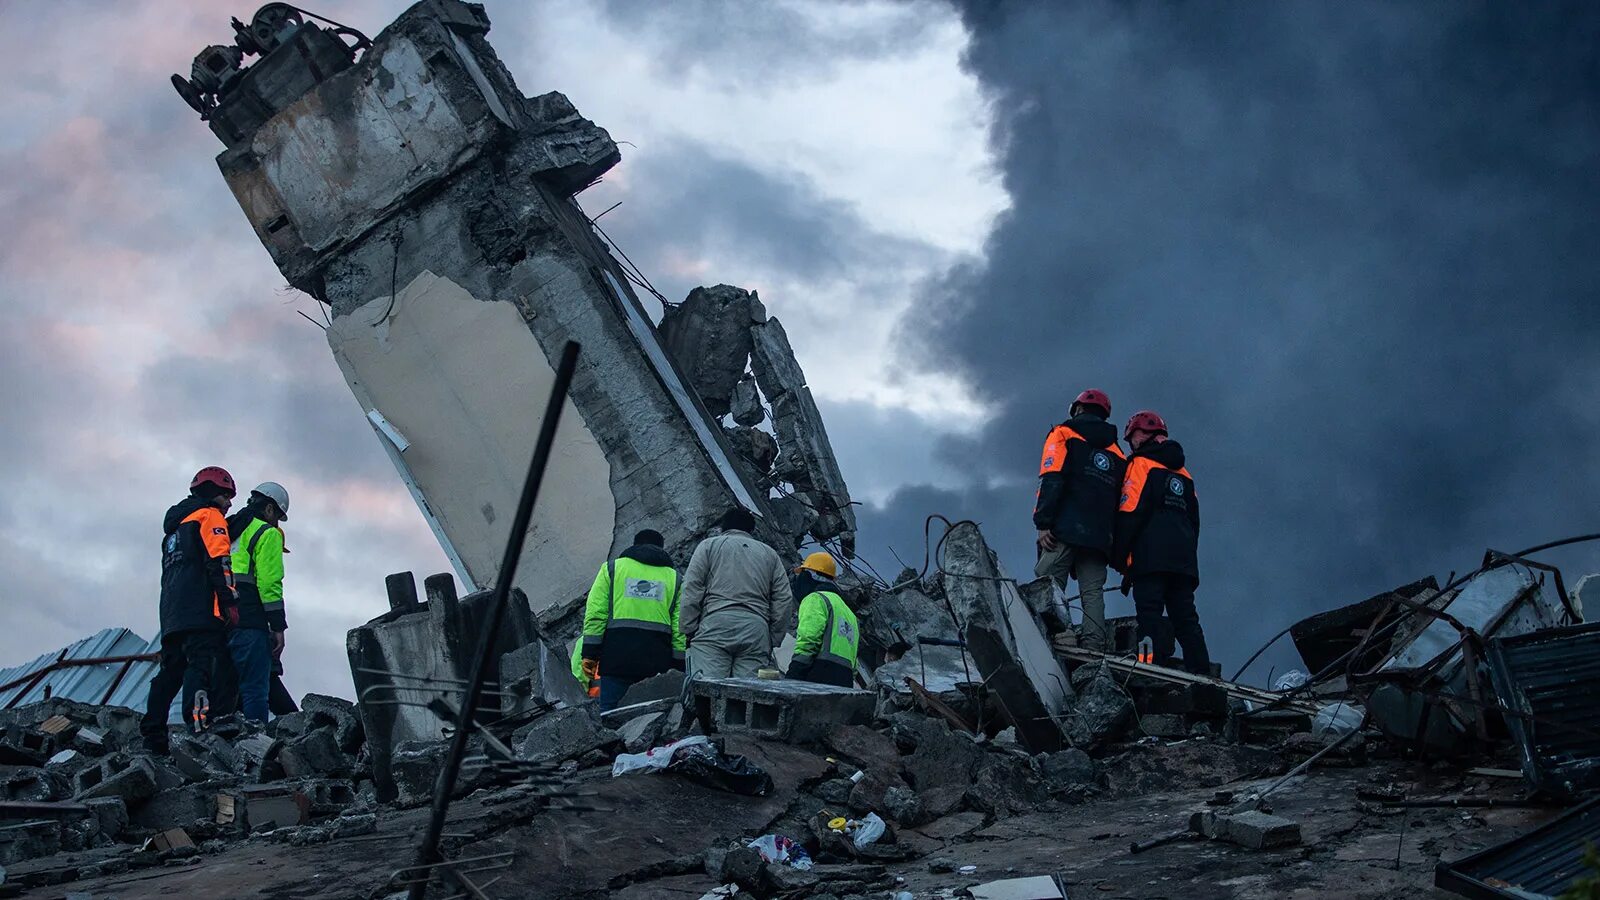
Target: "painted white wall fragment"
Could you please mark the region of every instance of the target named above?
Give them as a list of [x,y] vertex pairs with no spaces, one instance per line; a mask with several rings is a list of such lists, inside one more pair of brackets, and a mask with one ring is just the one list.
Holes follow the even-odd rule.
[[[425,272],[401,289],[390,315],[374,326],[390,302],[383,296],[334,321],[327,334],[332,351],[358,401],[403,436],[406,448],[384,437],[382,443],[467,583],[486,588],[494,580],[554,375],[553,368],[513,303],[480,300],[448,279]],[[583,594],[609,553],[616,516],[608,461],[581,415],[569,400],[564,410],[550,464],[516,578],[535,610]]]

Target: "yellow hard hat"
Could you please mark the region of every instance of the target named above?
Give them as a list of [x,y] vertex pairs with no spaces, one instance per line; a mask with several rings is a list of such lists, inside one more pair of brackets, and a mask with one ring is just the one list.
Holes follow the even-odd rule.
[[838,570],[836,561],[830,553],[820,551],[809,554],[799,568],[823,575],[831,579],[837,578]]

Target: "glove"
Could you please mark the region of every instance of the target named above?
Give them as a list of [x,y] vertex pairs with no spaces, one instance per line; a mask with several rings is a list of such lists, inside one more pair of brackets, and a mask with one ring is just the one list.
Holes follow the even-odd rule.
[[584,659],[582,662],[582,670],[586,680],[592,682],[596,680],[600,677],[600,664],[598,660],[592,659]]

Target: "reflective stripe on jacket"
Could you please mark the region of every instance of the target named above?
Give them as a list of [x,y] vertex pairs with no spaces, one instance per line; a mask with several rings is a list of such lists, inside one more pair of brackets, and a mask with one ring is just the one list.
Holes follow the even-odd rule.
[[1186,461],[1181,446],[1174,441],[1148,444],[1136,451],[1130,459],[1117,519],[1116,540],[1113,557],[1128,577],[1159,573],[1186,576],[1198,584],[1198,536],[1200,528],[1199,506],[1193,479],[1185,465]]
[[679,627],[678,580],[668,555],[658,547],[635,546],[599,570],[588,594],[583,627],[582,658],[599,660],[604,674],[625,678],[647,677],[682,665],[686,643]]
[[191,496],[170,508],[165,516],[162,549],[160,615],[162,635],[224,628],[220,608],[234,605],[236,600],[229,562],[229,545],[227,524],[220,511],[207,501]]
[[793,661],[790,668],[793,678],[847,687],[853,684],[858,651],[859,631],[857,618],[836,591],[816,590],[807,594],[800,603]]
[[231,557],[235,583],[238,587],[240,602],[240,627],[282,631],[287,629],[283,603],[284,554],[284,536],[280,529],[257,518],[251,520],[233,543]]
[[1048,434],[1041,456],[1040,481],[1033,517],[1035,529],[1052,532],[1056,538],[1067,545],[1108,552],[1112,546],[1118,496],[1124,480],[1125,456],[1116,442],[1116,428],[1099,417],[1083,414],[1057,425]]

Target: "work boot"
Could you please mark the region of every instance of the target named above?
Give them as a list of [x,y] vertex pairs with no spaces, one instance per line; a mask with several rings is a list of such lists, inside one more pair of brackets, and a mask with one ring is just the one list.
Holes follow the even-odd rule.
[[166,758],[171,756],[170,745],[166,740],[156,740],[149,737],[144,737],[141,742],[145,753],[155,757]]

